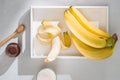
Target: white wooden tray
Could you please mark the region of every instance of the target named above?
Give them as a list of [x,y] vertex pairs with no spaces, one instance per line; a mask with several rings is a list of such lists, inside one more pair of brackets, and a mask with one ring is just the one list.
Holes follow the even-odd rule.
[[[31,16],[30,14],[31,19],[30,24],[31,22],[31,27],[30,25],[31,31],[31,38],[30,36],[31,42],[31,58],[45,58],[48,54],[50,50],[50,46],[44,46],[40,44],[37,40],[35,36],[36,36],[37,31],[41,24],[41,21],[46,20],[58,21],[60,22],[62,27],[62,31],[69,31],[69,30],[66,26],[65,22],[64,21],[64,11],[68,8],[70,7],[68,6],[31,6]],[[85,16],[86,17],[92,22],[93,22],[93,24],[97,26],[101,29],[105,31],[108,31],[108,7],[106,6],[76,6]],[[81,55],[73,45],[68,49],[66,50],[61,50],[60,55],[59,54],[58,58],[73,59],[85,59],[85,57]]]

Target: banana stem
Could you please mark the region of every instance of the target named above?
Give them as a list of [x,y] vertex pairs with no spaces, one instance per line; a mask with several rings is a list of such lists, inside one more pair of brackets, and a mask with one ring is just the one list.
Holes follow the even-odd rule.
[[115,32],[112,36],[113,40],[114,38],[114,43],[116,43],[118,39],[118,37],[116,33]]

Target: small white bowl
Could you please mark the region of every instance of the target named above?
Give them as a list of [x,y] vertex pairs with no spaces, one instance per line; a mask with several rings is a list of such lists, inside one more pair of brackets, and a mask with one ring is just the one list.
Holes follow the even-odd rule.
[[56,80],[56,75],[54,71],[48,68],[44,68],[46,69],[43,69],[39,72],[37,76],[37,80]]

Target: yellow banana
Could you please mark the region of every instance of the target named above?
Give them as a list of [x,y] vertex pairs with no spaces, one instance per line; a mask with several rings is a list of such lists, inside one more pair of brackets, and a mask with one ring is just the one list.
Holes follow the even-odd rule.
[[86,57],[91,59],[98,60],[104,59],[109,57],[113,54],[114,50],[114,47],[109,47],[98,49],[100,48],[94,48],[89,46],[85,44],[72,34],[72,41],[74,45],[80,53],[84,55]]
[[101,48],[108,47],[112,45],[113,45],[113,41],[112,38],[111,38],[107,40],[103,37],[101,36],[96,35],[90,32],[82,26],[70,12],[71,11],[66,10],[64,14],[64,18],[66,23],[68,26],[68,27],[75,36],[83,42],[88,45],[95,48]]
[[78,9],[73,6],[72,5],[69,9],[69,10],[78,21],[83,27],[84,25],[84,29],[85,28],[91,32],[97,35],[107,37],[108,38],[112,36],[106,32],[103,31],[96,27],[90,22],[86,19]]
[[58,36],[54,38],[53,38],[52,42],[52,46],[51,50],[48,55],[46,59],[43,61],[47,62],[50,62],[56,59],[56,58],[59,54],[61,49],[61,42],[59,36]]

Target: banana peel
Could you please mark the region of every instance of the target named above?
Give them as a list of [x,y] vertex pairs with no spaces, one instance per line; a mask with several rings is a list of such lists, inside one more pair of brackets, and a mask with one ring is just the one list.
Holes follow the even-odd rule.
[[52,47],[51,48],[50,52],[49,52],[47,57],[45,58],[44,62],[50,62],[56,59],[60,52],[62,46],[60,36],[62,31],[61,30],[58,26],[53,24],[52,22],[48,21],[43,21],[42,24],[41,28],[39,28],[38,33],[36,35],[37,39],[41,44],[46,45],[51,44]]

